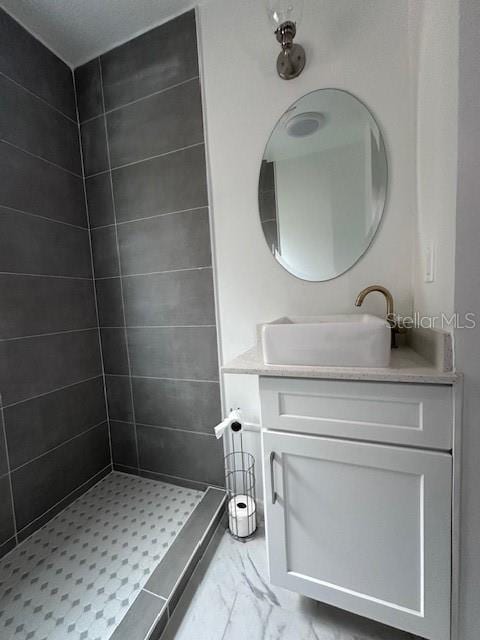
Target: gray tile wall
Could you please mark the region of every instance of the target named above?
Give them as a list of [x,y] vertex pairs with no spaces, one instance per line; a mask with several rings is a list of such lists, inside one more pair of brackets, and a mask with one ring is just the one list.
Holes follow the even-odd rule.
[[[60,60],[0,9],[0,276],[0,556],[31,533],[108,470],[111,463],[97,318],[73,79],[71,70]],[[81,109],[95,109],[94,96],[88,101],[80,95]]]
[[119,469],[178,482],[223,484],[223,463],[221,445],[211,432],[221,415],[203,124],[194,12],[189,12],[81,66],[75,72],[81,126],[89,216],[91,224],[95,274],[109,410],[114,466]]

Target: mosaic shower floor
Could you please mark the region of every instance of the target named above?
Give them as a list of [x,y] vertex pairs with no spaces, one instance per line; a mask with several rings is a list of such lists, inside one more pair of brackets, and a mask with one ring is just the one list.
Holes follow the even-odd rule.
[[88,491],[17,548],[0,561],[0,640],[108,640],[120,622],[202,496],[202,492],[134,476],[112,473]]

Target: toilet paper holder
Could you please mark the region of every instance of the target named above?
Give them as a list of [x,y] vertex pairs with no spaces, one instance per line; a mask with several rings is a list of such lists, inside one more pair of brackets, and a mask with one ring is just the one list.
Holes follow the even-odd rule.
[[243,430],[243,423],[241,411],[238,407],[238,409],[231,409],[226,419],[224,420],[214,428],[215,434],[217,439],[219,439],[224,435],[226,430],[228,429],[234,434],[240,434]]
[[224,437],[226,453],[224,457],[225,473],[225,483],[227,494],[227,509],[230,533],[234,538],[245,542],[253,536],[257,528],[257,514],[255,476],[255,459],[252,454],[244,450],[244,441],[243,436],[244,424],[241,409],[230,409],[229,416],[214,428],[217,439]]

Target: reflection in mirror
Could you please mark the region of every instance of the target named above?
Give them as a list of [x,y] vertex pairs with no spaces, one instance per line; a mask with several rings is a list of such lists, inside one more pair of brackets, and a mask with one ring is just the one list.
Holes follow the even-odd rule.
[[347,92],[333,89],[324,89],[307,94],[291,106],[278,121],[267,144],[261,166],[259,182],[259,207],[261,223],[267,244],[278,262],[291,273],[304,280],[321,281],[336,277],[351,268],[365,252],[372,241],[381,220],[385,202],[387,183],[387,161],[382,135],[373,117],[364,104]]

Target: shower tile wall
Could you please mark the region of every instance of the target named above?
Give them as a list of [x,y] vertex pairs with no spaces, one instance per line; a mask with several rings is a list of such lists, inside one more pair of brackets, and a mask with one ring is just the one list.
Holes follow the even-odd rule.
[[73,79],[70,69],[4,12],[0,10],[0,390],[3,406],[0,410],[0,556],[41,525],[110,468],[110,456],[87,223]]
[[211,429],[221,418],[212,267],[201,96],[197,54],[195,15],[193,10],[77,68],[75,74],[86,176],[86,185],[107,390],[114,464],[117,469],[179,482],[223,484],[222,450]]

